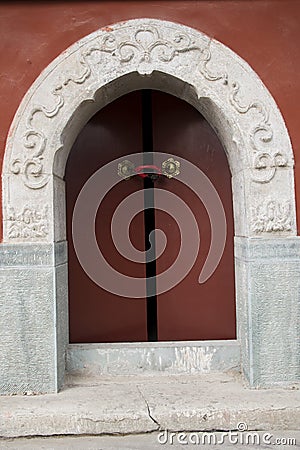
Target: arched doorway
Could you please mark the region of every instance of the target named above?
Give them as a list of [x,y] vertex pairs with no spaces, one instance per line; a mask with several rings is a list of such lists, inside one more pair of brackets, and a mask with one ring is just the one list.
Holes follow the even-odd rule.
[[[83,129],[77,139],[69,156],[66,168],[67,224],[69,249],[69,296],[70,342],[87,342],[178,341],[232,339],[236,338],[233,245],[233,223],[231,178],[226,155],[218,138],[206,120],[193,107],[173,96],[158,91],[144,90],[130,93],[116,100],[96,114]],[[219,194],[226,212],[227,232],[226,245],[220,262],[214,274],[203,284],[198,283],[199,271],[207,257],[211,240],[211,225],[206,209],[194,193],[175,178],[160,176],[152,186],[167,190],[181,198],[195,214],[200,233],[201,245],[199,254],[192,270],[180,283],[166,292],[143,299],[132,299],[115,295],[99,287],[86,275],[77,258],[72,239],[72,213],[78,195],[88,178],[98,169],[109,161],[137,151],[155,152],[161,150],[179,157],[188,159],[208,176]],[[123,180],[108,193],[98,213],[96,224],[98,241],[102,252],[117,270],[145,278],[152,271],[154,275],[163,272],[172,265],[180,250],[181,240],[180,225],[164,211],[154,210],[152,216],[143,212],[137,215],[131,225],[131,238],[140,250],[145,249],[145,237],[153,227],[163,230],[167,237],[169,244],[161,256],[155,261],[146,263],[141,267],[118,254],[111,236],[111,221],[116,208],[127,196],[140,189],[145,189],[145,178],[137,175],[128,180]],[[119,233],[128,225],[120,219]],[[161,193],[154,191],[153,201],[155,206],[155,197]],[[117,170],[117,164],[110,169]]]
[[100,30],[85,38],[60,55],[39,77],[25,96],[12,124],[6,148],[3,170],[3,218],[4,242],[2,246],[1,271],[5,312],[1,317],[1,393],[57,391],[63,383],[66,349],[68,342],[68,318],[67,265],[64,178],[66,160],[79,131],[94,113],[122,95],[136,89],[158,89],[185,100],[201,112],[213,127],[221,141],[226,153],[232,176],[235,241],[235,272],[237,319],[237,337],[241,350],[241,368],[252,386],[268,386],[291,383],[299,379],[299,323],[291,318],[298,317],[299,291],[299,241],[296,230],[293,164],[293,153],[285,124],[273,98],[253,70],[234,52],[196,30],[174,23],[150,19],[137,19]]

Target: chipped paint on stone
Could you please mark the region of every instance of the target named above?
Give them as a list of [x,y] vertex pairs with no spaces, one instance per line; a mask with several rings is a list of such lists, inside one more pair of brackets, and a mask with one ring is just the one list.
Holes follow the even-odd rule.
[[201,372],[205,373],[210,372],[213,357],[216,352],[216,348],[206,347],[185,347],[181,348],[175,348],[175,355],[176,359],[172,368],[181,372],[188,373]]

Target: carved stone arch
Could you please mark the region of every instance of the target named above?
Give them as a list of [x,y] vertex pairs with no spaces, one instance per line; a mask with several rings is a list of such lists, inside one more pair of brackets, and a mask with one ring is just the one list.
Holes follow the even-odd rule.
[[[43,392],[56,391],[63,384],[64,358],[67,341],[67,260],[65,240],[64,171],[68,153],[81,128],[95,112],[121,95],[140,88],[154,88],[170,93],[187,101],[200,111],[215,129],[224,146],[231,169],[234,207],[238,337],[241,346],[242,368],[251,385],[262,386],[295,382],[299,375],[299,356],[297,348],[299,330],[290,320],[298,315],[297,302],[299,295],[299,243],[296,234],[296,223],[292,148],[284,121],[274,100],[257,75],[245,61],[224,45],[194,29],[174,23],[151,19],[136,19],[100,29],[77,42],[56,58],[40,75],[25,96],[14,118],[7,143],[3,168],[3,218],[4,242],[1,247],[1,281],[6,302],[1,319],[1,370],[3,374],[0,390],[5,393],[26,391]],[[8,314],[15,319],[15,327],[8,332],[6,320]],[[26,304],[27,315],[22,316],[22,298]],[[31,313],[38,309],[39,320],[32,319]],[[15,368],[16,354],[19,362]]]

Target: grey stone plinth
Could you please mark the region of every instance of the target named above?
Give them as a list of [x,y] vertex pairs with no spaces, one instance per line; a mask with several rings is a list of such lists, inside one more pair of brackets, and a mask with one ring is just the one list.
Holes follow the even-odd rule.
[[300,343],[300,237],[293,238],[276,238],[262,239],[235,238],[236,280],[236,286],[238,302],[238,336],[241,342],[242,365],[245,373],[251,385],[255,387],[264,387],[278,385],[287,385],[300,380],[300,361],[299,357]]
[[1,339],[0,364],[0,394],[25,393],[35,393],[56,392],[62,384],[65,369],[64,358],[68,335],[67,306],[67,270],[66,243],[62,242],[55,244],[18,244],[10,245],[6,244],[0,246],[0,288],[1,292],[0,317]]

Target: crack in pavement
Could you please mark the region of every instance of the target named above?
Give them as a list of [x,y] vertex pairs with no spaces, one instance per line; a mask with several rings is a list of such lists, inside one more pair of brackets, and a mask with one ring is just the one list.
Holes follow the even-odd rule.
[[151,412],[150,407],[147,400],[142,392],[139,387],[139,386],[136,385],[136,387],[139,393],[145,402],[147,409],[149,418],[158,426],[157,430],[160,430],[161,428],[161,426],[157,420],[152,416]]

